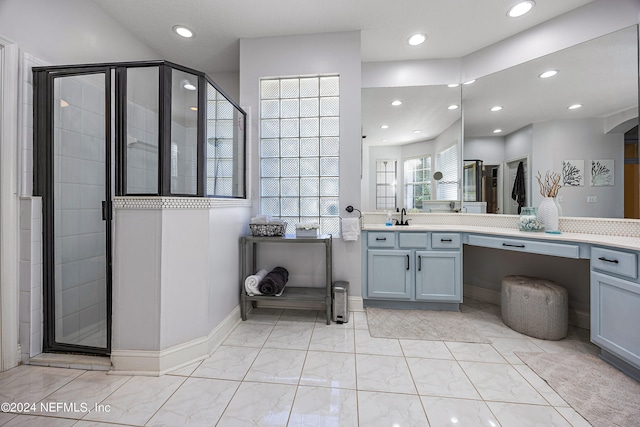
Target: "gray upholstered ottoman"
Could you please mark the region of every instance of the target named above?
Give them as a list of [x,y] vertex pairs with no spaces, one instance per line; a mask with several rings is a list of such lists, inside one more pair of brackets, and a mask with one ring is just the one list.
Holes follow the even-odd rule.
[[501,299],[501,309],[503,322],[512,329],[526,335],[541,339],[552,340],[559,340],[566,337],[568,326],[568,297],[566,289],[549,280],[525,276],[512,275],[504,277],[502,282]]

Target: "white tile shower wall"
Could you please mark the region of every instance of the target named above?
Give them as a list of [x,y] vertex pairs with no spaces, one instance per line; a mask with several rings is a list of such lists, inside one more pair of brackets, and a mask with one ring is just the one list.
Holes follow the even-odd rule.
[[40,197],[20,197],[20,253],[19,257],[20,269],[20,296],[19,319],[19,334],[22,353],[21,358],[23,363],[27,363],[30,358],[42,352],[43,324],[42,313],[42,238],[41,201]]
[[128,192],[134,194],[153,194],[157,193],[158,177],[158,113],[128,100],[127,105],[127,182]]
[[185,127],[173,121],[171,125],[172,127],[172,143],[177,149],[176,153],[171,153],[177,157],[171,160],[173,164],[174,160],[176,168],[172,172],[172,194],[196,194],[196,153],[197,129],[194,127]]
[[[56,341],[83,345],[84,340],[103,330],[106,322],[105,243],[105,229],[100,208],[104,195],[104,160],[105,156],[104,125],[104,89],[101,85],[101,77],[88,77],[62,77],[56,94],[54,114],[59,118],[54,123],[56,133],[54,158],[60,173],[56,175],[55,208],[55,274],[56,280],[55,303]],[[65,100],[66,107],[61,107],[61,100]]]
[[19,114],[19,151],[20,165],[19,176],[20,214],[20,237],[19,241],[20,249],[19,261],[20,265],[19,276],[20,289],[19,324],[19,336],[22,354],[21,358],[23,363],[28,363],[29,358],[42,352],[42,236],[41,199],[37,197],[31,197],[33,188],[33,90],[32,67],[48,65],[47,63],[30,54],[23,52],[20,70],[20,80],[19,101],[21,106]]

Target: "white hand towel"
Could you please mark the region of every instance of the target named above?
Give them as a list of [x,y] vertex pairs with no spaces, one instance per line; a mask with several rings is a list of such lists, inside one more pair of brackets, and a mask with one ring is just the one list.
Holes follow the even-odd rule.
[[354,241],[358,240],[358,235],[359,237],[361,228],[360,226],[360,218],[342,218],[342,236],[343,240],[348,241]]
[[258,289],[258,285],[267,274],[267,270],[261,269],[256,274],[248,276],[245,280],[245,290],[249,296],[258,295],[262,295]]
[[253,224],[267,224],[271,221],[271,217],[267,215],[257,215],[256,217],[252,218],[250,223]]

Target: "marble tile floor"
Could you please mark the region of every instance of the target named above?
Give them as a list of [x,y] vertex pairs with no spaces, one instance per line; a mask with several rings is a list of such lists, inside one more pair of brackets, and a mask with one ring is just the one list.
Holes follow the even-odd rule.
[[227,339],[209,358],[161,377],[140,377],[109,375],[104,372],[36,366],[21,366],[0,374],[0,402],[35,403],[22,413],[0,412],[0,426],[60,426],[97,427],[116,426],[314,426],[409,427],[422,426],[524,427],[531,426],[586,426],[590,425],[540,378],[514,355],[514,351],[575,352],[596,352],[596,347],[589,343],[588,331],[572,328],[568,337],[558,343],[538,340],[516,333],[501,323],[498,306],[470,300],[462,306],[462,312],[492,344],[371,338],[368,332],[366,314],[354,311],[348,324],[325,325],[323,313],[302,310],[256,309],[234,329]]

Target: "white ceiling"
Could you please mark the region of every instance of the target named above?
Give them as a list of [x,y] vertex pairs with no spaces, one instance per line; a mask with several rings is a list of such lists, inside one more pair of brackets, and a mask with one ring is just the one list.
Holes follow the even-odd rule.
[[[637,28],[634,26],[481,78],[471,85],[463,86],[464,124],[465,139],[472,137],[494,136],[493,130],[498,128],[504,131],[498,135],[507,135],[530,124],[553,120],[605,117],[638,107],[638,49]],[[544,79],[537,77],[546,70],[558,70],[557,76]],[[583,104],[582,108],[568,111],[567,107],[574,104]],[[492,106],[504,106],[503,110],[496,112],[489,111]]]
[[[361,61],[368,62],[462,57],[588,3],[593,0],[537,0],[533,11],[518,19],[507,18],[506,11],[519,0],[404,0],[393,2],[386,0],[180,0],[93,0],[126,28],[157,51],[163,58],[210,74],[239,71],[239,39],[248,38],[344,31],[361,31]],[[637,105],[637,55],[635,37],[631,31],[623,37],[605,39],[576,47],[480,79],[473,85],[463,87],[465,123],[465,137],[491,136],[494,128],[503,128],[502,136],[533,122],[563,117],[602,116]],[[384,138],[391,144],[404,144],[433,138],[459,119],[460,110],[452,112],[445,109],[452,103],[460,103],[460,88],[451,89],[444,87],[364,89],[362,98],[363,132],[366,144],[379,145]],[[544,68],[557,68],[562,72],[542,87],[537,75]],[[195,31],[196,37],[190,40],[180,38],[171,29],[176,24],[186,25]],[[429,38],[422,46],[412,47],[405,42],[415,32],[425,32]],[[565,109],[568,102],[585,103],[584,109],[569,112]],[[506,108],[498,113],[487,113],[491,105],[502,105]],[[404,104],[398,108],[389,106],[392,99],[402,99]],[[389,124],[390,129],[380,130],[380,124]],[[422,130],[418,135],[411,132],[417,129]],[[611,70],[619,73],[610,77]]]
[[[536,5],[530,13],[522,17],[513,19],[506,16],[507,9],[519,0],[268,0],[93,0],[127,29],[155,49],[163,58],[210,74],[237,71],[239,67],[239,39],[246,38],[361,30],[362,61],[367,62],[461,57],[588,3],[593,0],[536,0]],[[171,29],[177,24],[185,25],[195,30],[196,38],[189,40],[181,39]],[[428,37],[427,42],[416,48],[405,43],[410,34],[423,31]]]

